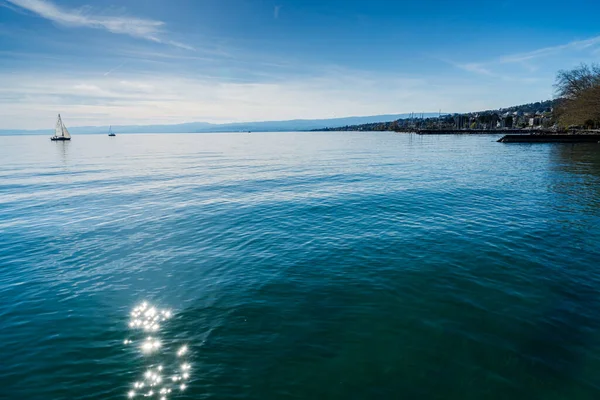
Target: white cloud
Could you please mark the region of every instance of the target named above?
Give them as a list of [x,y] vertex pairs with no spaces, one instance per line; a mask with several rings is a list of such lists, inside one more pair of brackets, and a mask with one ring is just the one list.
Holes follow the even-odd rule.
[[49,1],[43,0],[5,0],[13,5],[34,13],[41,17],[67,27],[84,27],[96,29],[102,29],[117,34],[121,34],[187,49],[192,49],[192,47],[179,42],[163,38],[163,33],[164,22],[150,19],[139,18],[127,16],[115,16],[95,14],[90,7],[84,7],[77,9],[65,9],[58,6]]
[[89,84],[81,83],[83,84],[77,84],[73,86],[73,89],[87,93],[91,93],[90,94],[94,93],[98,94],[102,94],[107,93],[102,91],[98,86]]
[[488,69],[483,66],[485,65],[478,63],[469,63],[463,64],[457,63],[453,63],[455,66],[466,71],[476,73],[482,75],[494,77],[498,76],[492,72]]
[[502,81],[496,88],[471,81],[455,82],[442,79],[435,81],[412,78],[401,78],[387,74],[373,74],[337,68],[324,70],[310,77],[291,76],[286,79],[247,83],[241,82],[228,82],[208,77],[185,77],[174,74],[124,73],[106,76],[93,71],[76,77],[53,75],[42,72],[34,73],[16,73],[0,75],[0,87],[4,87],[0,99],[0,129],[36,129],[51,126],[57,113],[61,113],[71,126],[118,124],[153,124],[190,122],[194,121],[221,122],[276,120],[304,118],[329,118],[356,115],[372,115],[393,113],[438,111],[457,112],[499,107],[546,98],[545,90],[551,92],[551,85],[541,85],[542,93],[536,86],[525,92],[510,89]]
[[150,93],[154,91],[154,86],[150,84],[142,82],[140,82],[123,80],[119,82],[121,86],[125,88],[125,90],[128,89],[132,89],[137,91]]

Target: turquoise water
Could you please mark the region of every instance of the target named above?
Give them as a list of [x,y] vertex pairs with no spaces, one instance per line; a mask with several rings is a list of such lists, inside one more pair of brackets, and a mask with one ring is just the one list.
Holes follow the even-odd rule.
[[[166,398],[245,399],[596,399],[600,397],[600,145],[511,145],[495,143],[495,136],[420,136],[403,134],[356,133],[301,133],[79,136],[66,143],[53,143],[44,136],[5,137],[0,148],[0,389],[7,398],[40,399],[121,399],[134,389],[136,398],[148,398],[135,385],[149,369],[164,366],[165,380],[179,367],[181,346],[189,347],[184,360],[190,367],[184,391],[174,383]],[[144,353],[140,347],[148,334],[129,327],[132,310],[144,302],[170,314],[151,335],[161,346]]]

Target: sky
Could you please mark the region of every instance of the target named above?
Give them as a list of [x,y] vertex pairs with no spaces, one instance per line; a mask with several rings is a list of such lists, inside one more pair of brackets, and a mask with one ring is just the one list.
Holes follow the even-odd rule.
[[498,108],[554,98],[555,72],[585,63],[600,62],[600,26],[595,20],[600,11],[599,0],[520,0],[447,0],[364,0],[0,0],[0,129],[40,129],[52,127],[59,112],[68,126],[184,123],[198,121],[216,123],[275,120],[329,118],[415,112],[464,112]]

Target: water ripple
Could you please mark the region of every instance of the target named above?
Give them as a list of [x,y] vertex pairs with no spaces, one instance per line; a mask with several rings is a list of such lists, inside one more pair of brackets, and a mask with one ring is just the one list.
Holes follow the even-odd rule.
[[[489,136],[422,136],[385,133],[283,133],[242,135],[122,135],[110,142],[103,136],[81,136],[68,143],[51,143],[44,137],[9,137],[0,152],[0,317],[3,321],[0,376],[3,393],[12,398],[93,399],[140,397],[152,391],[152,396],[227,399],[334,398],[505,399],[558,398],[587,399],[600,395],[596,377],[600,372],[597,261],[600,257],[600,158],[597,145],[506,146]],[[178,309],[171,319],[146,325],[151,331],[132,331],[129,305],[141,298]]]

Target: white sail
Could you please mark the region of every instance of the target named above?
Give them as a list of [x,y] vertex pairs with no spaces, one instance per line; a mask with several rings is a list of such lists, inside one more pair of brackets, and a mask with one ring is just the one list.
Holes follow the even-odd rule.
[[63,126],[61,118],[59,113],[55,128],[55,135],[53,136],[58,137],[63,136]]
[[71,138],[71,136],[65,125],[63,123],[62,127],[63,131],[63,136],[66,138]]
[[71,139],[71,135],[62,121],[60,114],[59,113],[55,129],[55,137],[63,137],[67,139]]

